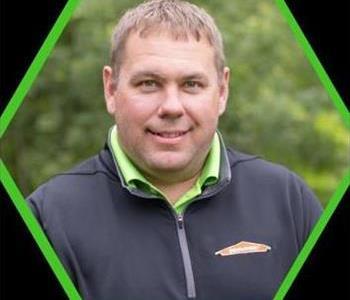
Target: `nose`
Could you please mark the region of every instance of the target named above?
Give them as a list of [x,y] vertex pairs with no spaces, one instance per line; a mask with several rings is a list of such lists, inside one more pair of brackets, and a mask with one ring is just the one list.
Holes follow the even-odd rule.
[[165,94],[163,100],[160,105],[159,107],[158,114],[160,118],[164,118],[175,119],[181,117],[184,113],[184,109],[183,104],[181,100],[179,91],[177,87],[173,86],[169,87],[165,90]]

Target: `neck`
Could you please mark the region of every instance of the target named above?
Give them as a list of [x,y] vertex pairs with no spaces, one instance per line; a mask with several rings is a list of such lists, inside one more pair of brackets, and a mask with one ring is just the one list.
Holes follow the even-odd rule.
[[195,175],[188,179],[177,182],[168,182],[160,180],[158,180],[154,178],[147,178],[151,183],[164,193],[168,201],[172,204],[176,203],[179,198],[192,188],[198,178],[200,174],[201,169],[200,171],[195,174]]

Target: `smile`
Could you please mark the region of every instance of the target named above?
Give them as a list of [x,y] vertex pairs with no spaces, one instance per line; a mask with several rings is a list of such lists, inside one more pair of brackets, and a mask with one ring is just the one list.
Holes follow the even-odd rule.
[[189,130],[169,131],[159,131],[146,130],[153,135],[158,136],[165,139],[175,139],[184,136],[187,132],[188,134]]

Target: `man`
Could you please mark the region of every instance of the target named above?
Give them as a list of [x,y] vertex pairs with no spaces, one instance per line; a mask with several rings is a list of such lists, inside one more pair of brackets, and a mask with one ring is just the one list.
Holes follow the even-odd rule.
[[211,17],[203,10],[186,2],[166,0],[155,0],[140,5],[124,14],[112,37],[111,65],[103,68],[104,90],[107,110],[114,118],[116,126],[110,129],[106,146],[99,154],[67,172],[56,176],[33,193],[28,199],[33,210],[72,279],[85,299],[271,299],[303,245],[321,212],[320,205],[312,193],[298,177],[283,167],[226,148],[217,127],[220,115],[225,111],[228,94],[229,70],[225,65],[221,35]]

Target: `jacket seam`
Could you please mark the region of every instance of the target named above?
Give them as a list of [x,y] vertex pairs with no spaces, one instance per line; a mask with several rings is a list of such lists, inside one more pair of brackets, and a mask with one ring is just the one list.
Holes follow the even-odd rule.
[[230,164],[231,169],[232,169],[237,166],[237,165],[242,163],[249,162],[251,161],[260,159],[260,157],[250,157],[252,158],[243,159],[236,161],[232,162],[231,166]]
[[99,170],[95,170],[97,171],[85,172],[79,172],[61,173],[57,174],[50,178],[52,179],[56,177],[63,176],[93,176],[97,174],[102,174],[104,175],[113,181],[118,181],[114,178],[107,172]]

